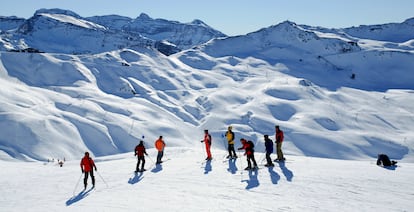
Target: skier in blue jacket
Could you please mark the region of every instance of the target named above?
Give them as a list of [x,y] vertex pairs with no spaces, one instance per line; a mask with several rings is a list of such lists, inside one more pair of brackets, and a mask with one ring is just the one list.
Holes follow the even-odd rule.
[[266,156],[267,164],[265,165],[266,167],[273,166],[275,165],[273,163],[270,156],[273,152],[273,142],[269,137],[268,135],[264,135],[265,144],[266,152]]

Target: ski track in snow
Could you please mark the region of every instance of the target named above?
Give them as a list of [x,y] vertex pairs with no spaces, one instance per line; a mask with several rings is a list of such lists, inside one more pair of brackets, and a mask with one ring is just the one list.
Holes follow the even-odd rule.
[[[0,180],[1,193],[0,202],[0,211],[202,211],[334,211],[339,209],[343,211],[409,211],[414,205],[412,199],[414,195],[412,191],[414,172],[414,165],[410,163],[401,163],[396,169],[388,169],[376,166],[375,161],[358,161],[327,159],[287,155],[287,163],[276,163],[274,168],[261,167],[258,171],[244,171],[246,161],[244,156],[232,162],[223,162],[222,157],[227,153],[221,150],[213,149],[213,157],[217,158],[201,168],[200,164],[205,153],[195,148],[166,148],[164,158],[169,160],[157,167],[153,163],[157,153],[152,149],[148,150],[150,157],[146,158],[146,172],[134,175],[136,160],[131,153],[95,159],[99,171],[95,172],[96,189],[90,190],[90,184],[85,193],[80,193],[83,187],[83,177],[80,172],[79,161],[67,161],[62,168],[55,163],[25,162],[0,162],[2,173]],[[256,157],[259,164],[263,153],[257,152]]]

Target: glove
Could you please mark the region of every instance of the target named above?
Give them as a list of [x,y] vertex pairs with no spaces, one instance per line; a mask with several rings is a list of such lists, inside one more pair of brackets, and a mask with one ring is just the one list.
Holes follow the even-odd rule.
[[97,168],[95,166],[95,171],[97,171]]
[[202,140],[199,142],[203,143],[205,141]]
[[147,155],[149,154],[145,153],[146,156],[149,156]]
[[81,170],[83,174],[84,172],[83,168],[82,170]]

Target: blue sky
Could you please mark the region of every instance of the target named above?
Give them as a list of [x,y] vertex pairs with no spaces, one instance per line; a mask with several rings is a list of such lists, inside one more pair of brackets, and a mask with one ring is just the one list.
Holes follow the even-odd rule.
[[52,8],[69,9],[84,17],[115,14],[135,18],[141,13],[145,13],[154,18],[160,18],[182,22],[190,22],[195,19],[199,19],[214,28],[228,35],[241,35],[288,20],[301,24],[331,28],[336,28],[396,22],[401,22],[414,16],[414,0],[408,0],[333,0],[211,0],[207,1],[187,0],[178,0],[174,1],[168,0],[89,0],[1,0],[0,16],[16,16],[26,18],[31,17],[38,8]]

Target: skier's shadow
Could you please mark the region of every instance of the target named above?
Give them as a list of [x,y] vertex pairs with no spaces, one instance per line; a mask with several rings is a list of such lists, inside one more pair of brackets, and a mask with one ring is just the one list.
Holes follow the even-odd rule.
[[240,182],[247,182],[247,185],[245,189],[249,190],[250,189],[255,188],[253,187],[258,187],[260,183],[259,182],[257,176],[258,178],[258,170],[256,169],[254,170],[249,170],[249,180],[243,180]]
[[211,170],[212,172],[211,160],[207,160],[204,168],[204,174],[208,174]]
[[155,166],[151,171],[151,172],[156,173],[162,171],[163,168],[161,164],[156,164]]
[[236,163],[236,159],[229,159],[228,163],[229,167],[227,170],[231,173],[234,174],[236,173],[238,169],[237,170]]
[[293,176],[294,176],[292,171],[291,171],[285,166],[285,162],[281,161],[283,162],[279,162],[279,166],[285,176],[287,180],[287,181],[291,182],[293,178]]
[[135,173],[133,177],[129,178],[128,182],[129,184],[133,184],[137,183],[143,179],[143,172],[137,172],[139,173]]
[[69,206],[81,200],[87,196],[89,195],[89,194],[93,189],[94,188],[89,188],[91,189],[84,191],[86,190],[81,191],[78,195],[75,196],[70,198],[70,199],[66,201],[66,205]]
[[397,170],[395,169],[399,166],[395,165],[393,166],[379,166],[381,167],[388,170],[393,170],[391,171],[395,170]]
[[268,171],[270,175],[271,181],[273,184],[277,184],[280,179],[280,175],[272,169],[274,169],[273,165],[272,167],[271,165],[269,168],[268,166]]

